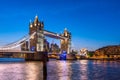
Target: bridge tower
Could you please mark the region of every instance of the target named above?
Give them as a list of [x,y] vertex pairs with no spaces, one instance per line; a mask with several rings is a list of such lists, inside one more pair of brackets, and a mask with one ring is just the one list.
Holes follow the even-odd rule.
[[44,51],[44,33],[43,35],[44,29],[44,23],[39,21],[38,18],[38,16],[36,16],[34,22],[30,22],[29,33],[29,35],[34,34],[32,33],[36,32],[35,36],[30,39],[30,49],[31,51],[42,52]]
[[61,45],[61,51],[67,51],[68,55],[70,53],[71,47],[71,34],[65,27],[64,32],[61,36],[66,37],[65,39],[61,39],[60,41]]

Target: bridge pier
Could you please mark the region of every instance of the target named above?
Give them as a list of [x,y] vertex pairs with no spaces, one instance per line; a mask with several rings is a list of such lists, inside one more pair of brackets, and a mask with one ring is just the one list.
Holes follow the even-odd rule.
[[38,53],[26,54],[25,60],[28,61],[44,61],[44,60],[48,61],[48,54],[45,52],[36,52]]

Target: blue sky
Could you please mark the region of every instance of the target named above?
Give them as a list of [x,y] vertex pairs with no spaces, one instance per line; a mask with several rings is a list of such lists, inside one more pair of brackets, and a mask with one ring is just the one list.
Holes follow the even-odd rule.
[[[29,29],[29,23],[30,19],[33,21],[36,14],[39,16],[39,20],[42,21],[44,21],[46,31],[47,30],[52,31],[58,33],[64,32],[63,31],[65,27],[72,33],[72,47],[76,49],[87,48],[90,50],[94,50],[104,46],[111,45],[116,45],[120,44],[120,4],[119,6],[120,1],[118,0],[1,0],[0,5],[0,44],[4,44],[6,43],[13,42],[28,34]],[[57,43],[59,41],[58,39]]]

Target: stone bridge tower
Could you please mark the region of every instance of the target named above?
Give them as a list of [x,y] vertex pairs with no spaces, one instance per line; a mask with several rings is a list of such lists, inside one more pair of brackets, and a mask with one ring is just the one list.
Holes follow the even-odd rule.
[[44,29],[44,23],[39,21],[38,18],[38,16],[36,16],[34,22],[30,22],[29,33],[29,35],[34,34],[32,33],[36,32],[35,36],[33,36],[30,40],[30,49],[31,51],[42,52],[44,51],[44,33],[43,35]]
[[65,27],[64,32],[61,36],[65,37],[67,38],[63,39],[60,40],[61,44],[61,51],[67,51],[68,55],[70,53],[71,47],[71,34]]

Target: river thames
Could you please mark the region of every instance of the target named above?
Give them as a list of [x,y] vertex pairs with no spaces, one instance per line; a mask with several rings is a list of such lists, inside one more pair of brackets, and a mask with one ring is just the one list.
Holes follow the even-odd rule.
[[43,75],[43,63],[38,61],[37,62],[35,61],[29,62],[31,61],[23,62],[0,62],[0,80],[43,80],[43,77],[46,77],[47,80],[120,80],[120,61],[106,61],[86,60],[68,61],[50,60],[51,61],[47,62],[47,75]]

